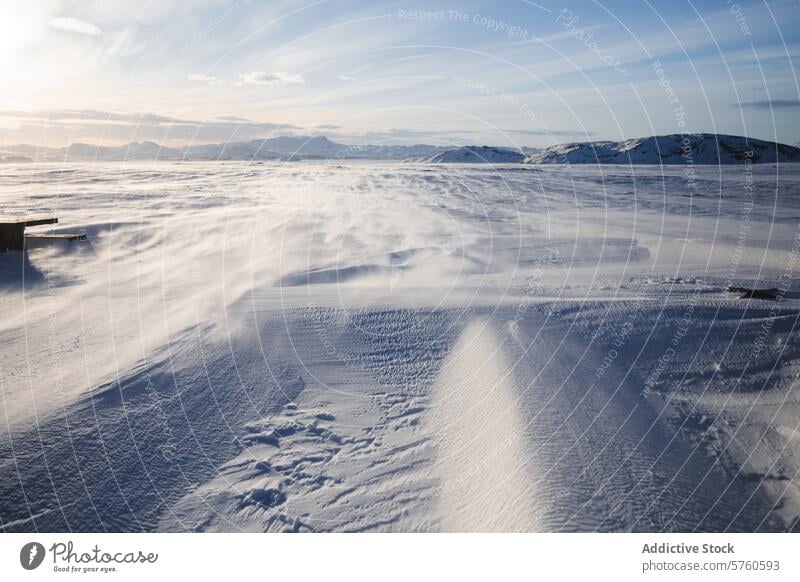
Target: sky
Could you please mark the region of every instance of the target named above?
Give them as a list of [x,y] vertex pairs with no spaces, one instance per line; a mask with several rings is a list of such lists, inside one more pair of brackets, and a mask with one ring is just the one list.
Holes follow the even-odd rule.
[[247,140],[280,135],[321,135],[346,143],[543,146],[576,141],[615,140],[688,131],[735,134],[792,144],[800,143],[800,87],[796,65],[800,64],[800,0],[632,1],[440,1],[170,0],[0,0],[0,146],[21,143],[57,147],[80,141],[110,145],[149,140],[169,146]]

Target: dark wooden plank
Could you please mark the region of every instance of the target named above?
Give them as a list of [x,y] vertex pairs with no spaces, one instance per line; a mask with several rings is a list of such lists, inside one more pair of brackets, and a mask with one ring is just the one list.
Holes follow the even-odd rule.
[[0,216],[0,226],[9,225],[21,225],[24,227],[58,223],[58,217],[24,217]]
[[49,240],[67,240],[69,241],[86,240],[86,235],[77,233],[53,233],[51,234],[26,234],[24,239]]
[[40,218],[26,219],[24,223],[26,227],[33,226],[49,224],[54,224],[58,223],[58,217],[47,217],[45,218]]
[[41,216],[37,217],[27,216],[22,217],[4,216],[0,216],[0,252],[5,252],[9,250],[24,250],[24,231],[27,226],[35,226],[49,224],[54,224],[58,222],[58,217],[45,217]]

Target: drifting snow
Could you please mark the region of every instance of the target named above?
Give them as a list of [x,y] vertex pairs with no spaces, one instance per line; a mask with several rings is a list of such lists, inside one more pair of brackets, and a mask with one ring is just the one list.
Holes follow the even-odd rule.
[[[800,167],[782,164],[779,178],[770,166],[699,167],[688,182],[682,167],[549,167],[533,172],[511,166],[303,163],[8,164],[0,168],[4,214],[46,209],[59,216],[59,230],[86,229],[89,241],[0,254],[2,433],[0,440],[0,528],[6,531],[429,531],[450,530],[555,531],[781,531],[797,528],[800,513],[796,323],[800,315],[796,231],[800,213]],[[744,299],[725,291],[730,286],[780,289],[778,300]]]

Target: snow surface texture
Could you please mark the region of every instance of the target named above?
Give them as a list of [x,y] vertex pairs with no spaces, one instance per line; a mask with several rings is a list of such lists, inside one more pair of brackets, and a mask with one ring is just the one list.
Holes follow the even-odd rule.
[[684,165],[688,163],[702,165],[741,164],[748,160],[752,163],[789,163],[800,162],[800,148],[745,137],[716,134],[698,134],[682,135],[671,135],[632,139],[620,142],[590,142],[566,144],[549,147],[531,155],[525,161],[532,164],[651,164]]
[[[0,530],[20,531],[784,531],[800,528],[800,467],[798,371],[800,166],[695,167],[690,181],[683,167],[630,167],[356,163],[130,163],[6,165],[0,168],[2,213],[56,213],[61,231],[87,230],[88,242],[50,245],[0,255],[2,433],[0,437]],[[779,301],[746,300],[724,291],[728,285],[779,288]]]

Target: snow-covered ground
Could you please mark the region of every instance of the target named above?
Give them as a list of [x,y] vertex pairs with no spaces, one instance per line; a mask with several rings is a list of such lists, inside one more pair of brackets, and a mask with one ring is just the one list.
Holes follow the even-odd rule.
[[[614,166],[435,165],[358,162],[104,163],[0,165],[0,212],[56,214],[60,231],[86,230],[88,241],[0,254],[0,425],[0,529],[7,531],[195,531],[780,531],[800,528],[799,338],[800,165]],[[779,301],[745,300],[724,291],[727,285],[779,288]]]

